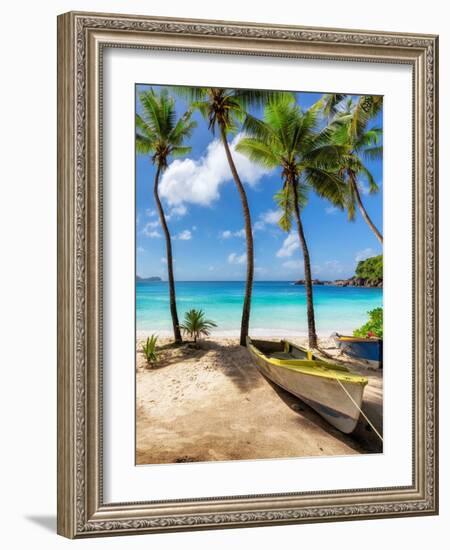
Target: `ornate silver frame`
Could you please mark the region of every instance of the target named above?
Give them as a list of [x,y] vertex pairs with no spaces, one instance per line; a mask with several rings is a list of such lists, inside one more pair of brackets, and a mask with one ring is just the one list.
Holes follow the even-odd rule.
[[[71,12],[58,17],[58,478],[58,533],[71,538],[94,536],[359,519],[438,514],[437,317],[437,205],[437,162],[438,40],[436,36],[296,27],[276,25]],[[101,300],[102,296],[101,239],[101,108],[99,92],[101,84],[102,50],[105,46],[278,56],[410,64],[413,69],[414,104],[413,231],[414,268],[413,481],[412,486],[305,493],[152,502],[104,504],[102,497],[102,377]]]

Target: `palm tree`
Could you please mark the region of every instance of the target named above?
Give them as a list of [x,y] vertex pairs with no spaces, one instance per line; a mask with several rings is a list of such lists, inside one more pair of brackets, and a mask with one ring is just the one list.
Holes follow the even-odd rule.
[[312,186],[320,196],[325,197],[342,209],[344,197],[345,185],[335,172],[340,152],[339,147],[329,143],[329,131],[328,127],[318,130],[320,119],[320,109],[317,105],[303,112],[295,100],[294,94],[284,93],[269,101],[264,110],[264,120],[260,120],[248,115],[244,124],[245,137],[240,140],[236,149],[253,161],[268,168],[281,167],[282,189],[274,196],[282,213],[278,224],[285,231],[290,233],[293,219],[295,220],[299,240],[303,255],[304,264],[309,344],[311,348],[317,348],[317,339],[315,323],[310,255],[303,227],[301,212],[305,205],[308,190]]
[[161,174],[167,168],[169,157],[177,157],[185,155],[191,151],[191,147],[184,145],[185,140],[191,136],[196,123],[190,119],[191,114],[189,112],[177,120],[174,99],[168,95],[167,90],[162,90],[159,94],[152,89],[141,93],[139,97],[143,115],[136,114],[136,149],[139,154],[151,155],[151,160],[156,167],[153,189],[154,197],[159,215],[161,225],[165,236],[170,302],[170,308],[175,342],[181,344],[182,340],[177,311],[175,286],[173,268],[172,243],[158,189]]
[[217,324],[211,320],[205,318],[204,310],[191,309],[185,313],[185,318],[183,324],[180,325],[180,328],[194,339],[194,344],[197,344],[197,340],[201,335],[208,336],[210,333],[210,329],[217,326]]
[[[363,203],[359,187],[358,181],[361,176],[365,177],[369,184],[369,193],[377,193],[379,188],[371,172],[365,163],[366,159],[373,160],[382,158],[383,148],[381,144],[382,130],[377,127],[369,127],[370,120],[382,109],[382,96],[361,96],[356,103],[349,99],[342,110],[335,109],[335,116],[332,126],[334,126],[332,138],[337,145],[346,147],[347,151],[341,158],[341,173],[348,183],[346,206],[350,220],[354,220],[357,205],[363,218],[381,244],[383,244],[383,236],[371,219]],[[333,103],[334,99],[330,98],[329,103]]]
[[263,106],[267,100],[275,96],[278,92],[223,88],[200,88],[178,87],[173,90],[189,101],[192,108],[198,110],[208,122],[208,128],[214,133],[216,128],[218,128],[232,176],[239,194],[243,212],[246,241],[246,252],[247,266],[246,279],[240,336],[240,344],[245,346],[249,330],[250,311],[254,272],[254,254],[251,216],[245,189],[240,179],[228,142],[228,135],[236,132],[246,115],[249,108]]

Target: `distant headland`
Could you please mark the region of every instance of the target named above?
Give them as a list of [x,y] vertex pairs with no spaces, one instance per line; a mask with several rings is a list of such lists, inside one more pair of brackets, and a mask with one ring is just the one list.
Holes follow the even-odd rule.
[[137,275],[136,276],[136,281],[147,282],[159,282],[163,280],[161,278],[157,276],[147,277],[141,277]]
[[[351,286],[355,287],[378,288],[383,288],[383,259],[382,255],[379,255],[360,261],[357,266],[355,271],[355,275],[347,279],[338,279],[334,281],[314,279],[312,281],[313,285],[335,286],[344,287]],[[305,283],[304,279],[300,279],[293,284],[298,285],[304,285]]]

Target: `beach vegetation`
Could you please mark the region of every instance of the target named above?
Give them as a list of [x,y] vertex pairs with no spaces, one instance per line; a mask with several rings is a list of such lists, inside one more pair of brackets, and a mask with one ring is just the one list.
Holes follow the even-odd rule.
[[377,255],[358,262],[355,272],[356,277],[361,278],[366,280],[369,284],[374,285],[378,284],[383,281],[383,255]]
[[313,188],[319,195],[328,199],[338,208],[344,209],[345,183],[337,172],[339,154],[344,148],[329,141],[330,133],[329,127],[321,125],[321,102],[317,103],[305,111],[301,109],[292,93],[282,93],[269,100],[265,107],[262,121],[250,115],[246,117],[243,127],[245,135],[235,149],[256,163],[268,168],[281,168],[282,187],[274,198],[280,210],[280,217],[278,224],[283,231],[291,232],[294,222],[303,256],[305,285],[307,304],[307,315],[309,344],[310,348],[317,348],[317,338],[315,322],[310,254],[303,226],[302,212],[306,205],[309,190]]
[[373,337],[383,338],[383,307],[378,307],[368,312],[369,320],[363,325],[359,328],[354,331],[353,335],[360,338]]
[[214,321],[205,318],[205,314],[203,310],[199,309],[191,309],[185,313],[185,317],[183,322],[180,326],[181,330],[189,335],[194,340],[194,344],[197,345],[197,340],[202,336],[209,336],[211,329],[218,326]]
[[141,93],[139,97],[142,114],[136,114],[136,150],[138,154],[148,155],[156,168],[153,186],[153,193],[162,229],[164,234],[166,246],[166,261],[168,275],[170,306],[175,343],[182,343],[177,310],[173,264],[172,241],[163,207],[159,195],[159,184],[161,175],[168,166],[168,158],[173,157],[181,157],[191,152],[191,147],[185,145],[186,141],[191,135],[196,125],[195,121],[191,120],[191,111],[186,112],[182,117],[177,119],[175,101],[165,89],[158,93],[151,89]]
[[149,366],[153,367],[158,360],[158,354],[156,350],[158,336],[153,334],[147,338],[141,349],[145,357],[146,361]]

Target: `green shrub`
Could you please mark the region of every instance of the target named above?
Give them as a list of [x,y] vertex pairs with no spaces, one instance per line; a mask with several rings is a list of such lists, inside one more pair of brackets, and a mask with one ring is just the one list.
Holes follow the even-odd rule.
[[158,355],[156,351],[157,337],[156,335],[152,334],[151,337],[147,337],[146,342],[142,346],[142,351],[146,359],[148,366],[152,366],[156,363],[158,359]]
[[368,336],[375,336],[383,339],[383,308],[379,307],[368,312],[369,318],[368,322],[359,328],[355,330],[353,334],[354,336],[364,338]]
[[356,268],[355,273],[356,277],[365,279],[374,284],[381,282],[383,279],[383,256],[381,255],[368,258],[359,262]]

